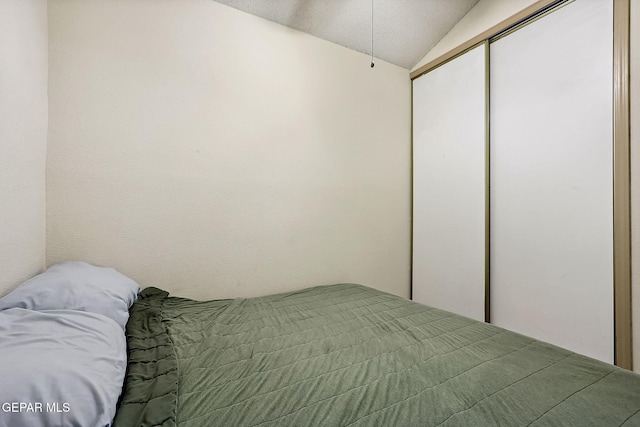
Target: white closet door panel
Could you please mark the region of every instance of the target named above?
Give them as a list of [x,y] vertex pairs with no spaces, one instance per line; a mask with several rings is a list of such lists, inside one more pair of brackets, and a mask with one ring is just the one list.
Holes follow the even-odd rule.
[[481,45],[413,81],[413,121],[414,127],[413,144],[414,174],[413,193],[413,300],[479,320],[484,320],[485,218],[485,45]]
[[491,78],[491,127],[491,317],[494,324],[609,362],[613,362],[614,336],[613,320],[612,191],[612,1],[578,0],[497,41],[490,46]]

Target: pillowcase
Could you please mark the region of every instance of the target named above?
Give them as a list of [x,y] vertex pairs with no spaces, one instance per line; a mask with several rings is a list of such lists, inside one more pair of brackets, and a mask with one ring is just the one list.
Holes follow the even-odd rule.
[[0,312],[0,376],[2,383],[0,387],[0,427],[104,426],[110,426],[115,415],[118,399],[122,389],[127,363],[125,335],[119,326],[109,318],[99,314],[70,310],[33,311],[20,308],[12,308]]
[[12,308],[23,308],[31,310],[50,310],[63,309],[84,311],[102,314],[113,319],[124,329],[129,316],[129,308],[135,301],[140,290],[136,282],[112,268],[102,268],[83,262],[76,261],[57,264],[52,266],[44,272],[25,282],[9,294],[0,299],[0,310]]

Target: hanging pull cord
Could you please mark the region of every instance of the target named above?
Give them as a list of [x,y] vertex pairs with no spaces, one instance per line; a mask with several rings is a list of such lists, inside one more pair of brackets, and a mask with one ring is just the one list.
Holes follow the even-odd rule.
[[374,14],[374,0],[371,0],[371,60],[370,67],[373,68],[375,64],[374,65],[373,46],[373,34]]

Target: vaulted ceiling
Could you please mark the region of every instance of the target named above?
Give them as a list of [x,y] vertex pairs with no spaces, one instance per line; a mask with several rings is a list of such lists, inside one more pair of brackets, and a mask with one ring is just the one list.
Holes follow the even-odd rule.
[[412,68],[479,0],[215,0],[220,3],[301,31],[363,53],[371,54],[371,20],[373,3],[373,52],[375,57],[408,69]]

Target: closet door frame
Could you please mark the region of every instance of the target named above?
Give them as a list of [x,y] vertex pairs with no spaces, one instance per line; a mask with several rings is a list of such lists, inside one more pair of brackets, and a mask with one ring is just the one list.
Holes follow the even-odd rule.
[[614,298],[614,334],[615,338],[614,355],[616,365],[631,370],[633,366],[632,343],[631,270],[631,236],[630,141],[630,85],[630,0],[614,0],[613,55],[613,159],[613,202]]
[[[613,0],[613,80],[612,84],[613,106],[613,237],[614,329],[614,363],[623,368],[632,370],[631,279],[631,227],[630,184],[630,101],[629,97],[630,55],[630,0]],[[540,0],[523,10],[421,67],[410,74],[412,80],[455,58],[465,52],[543,16],[556,8],[575,0]],[[490,322],[489,282],[490,277],[489,260],[490,195],[489,188],[489,162],[490,150],[488,106],[490,101],[488,94],[489,62],[487,57],[486,112],[485,160],[486,164],[485,195],[486,200],[485,223],[485,321]],[[413,251],[413,217],[412,219],[412,253]],[[413,203],[413,180],[412,182],[412,205]]]

